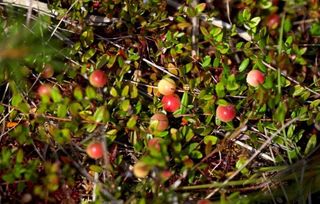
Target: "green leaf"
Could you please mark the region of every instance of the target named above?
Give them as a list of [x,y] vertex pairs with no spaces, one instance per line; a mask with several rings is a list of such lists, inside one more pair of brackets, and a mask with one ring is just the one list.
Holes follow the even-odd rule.
[[135,104],[134,109],[136,114],[139,114],[142,108],[142,103],[139,101]]
[[128,60],[135,61],[139,60],[140,58],[140,57],[139,53],[136,53],[130,50],[128,52],[129,55]]
[[78,85],[77,87],[75,87],[73,94],[75,98],[79,101],[81,101],[83,98],[83,94],[81,89]]
[[108,122],[110,118],[110,115],[108,110],[107,110],[106,106],[101,106],[99,107],[98,107],[93,116],[94,120],[97,122]]
[[213,36],[211,37],[215,37],[222,33],[222,29],[218,27],[216,27],[212,28],[212,30],[210,32],[210,34]]
[[287,111],[287,107],[285,103],[281,102],[280,102],[274,114],[273,115],[274,120],[278,121],[279,122],[284,122]]
[[126,97],[128,96],[129,92],[129,85],[127,85],[122,89],[121,96]]
[[101,56],[97,59],[97,61],[96,65],[97,69],[103,68],[102,67],[108,62],[109,58],[109,55],[105,54]]
[[320,36],[320,23],[318,22],[316,22],[312,24],[310,30],[310,34],[313,36]]
[[177,142],[174,142],[172,145],[173,148],[175,153],[180,153],[182,151],[182,147],[181,143]]
[[215,89],[216,92],[218,97],[221,98],[223,98],[225,95],[225,93],[224,89],[225,91],[224,85],[222,81],[221,81],[217,83]]
[[274,86],[273,81],[273,80],[272,76],[268,75],[267,75],[265,79],[265,81],[263,85],[264,88],[266,89],[270,89]]
[[117,57],[116,55],[112,55],[109,59],[109,61],[107,65],[108,68],[114,67],[113,66],[115,62]]
[[245,21],[249,21],[251,17],[251,12],[250,14],[249,8],[248,10],[247,8],[243,11],[242,16]]
[[189,63],[185,65],[185,74],[189,73],[192,69],[193,67],[193,63]]
[[293,37],[291,36],[289,36],[286,40],[285,42],[286,46],[291,46],[291,45],[293,41]]
[[112,86],[110,92],[111,96],[116,97],[118,96],[117,90],[113,87]]
[[78,115],[79,111],[83,109],[82,108],[81,104],[77,102],[74,102],[70,104],[69,109],[70,113],[73,115]]
[[99,173],[103,172],[103,168],[101,166],[95,165],[90,165],[89,168],[91,171]]
[[261,0],[259,5],[264,9],[268,9],[272,6],[272,2],[269,0]]
[[208,135],[209,136],[205,136],[204,139],[204,143],[207,144],[210,142],[213,146],[214,145],[217,143],[218,139],[216,136]]
[[[239,160],[236,162],[236,167],[237,169],[241,169],[246,162],[247,162],[247,158],[243,156],[240,156]],[[246,167],[242,169],[241,172],[242,174],[247,175],[249,174],[249,171]]]
[[166,41],[170,42],[171,40],[172,42],[172,32],[169,30],[166,34]]
[[87,132],[92,133],[96,128],[98,124],[85,124],[84,126],[87,131]]
[[139,94],[138,91],[138,89],[136,85],[132,85],[131,88],[132,89],[130,93],[132,99],[133,98],[137,98]]
[[95,99],[96,97],[96,91],[93,87],[89,86],[87,86],[85,91],[86,93],[86,97],[87,95],[88,99]]
[[227,54],[230,49],[230,47],[228,43],[225,43],[221,44],[216,47],[218,51],[220,51],[221,54]]
[[57,110],[57,116],[62,118],[66,117],[67,111],[68,111],[67,104],[59,104]]
[[121,102],[120,105],[121,110],[126,111],[128,111],[130,109],[131,105],[130,104],[130,100],[125,100]]
[[196,9],[197,14],[198,14],[202,13],[205,9],[206,7],[206,3],[201,3],[197,5],[195,9]]
[[251,19],[249,23],[250,28],[254,28],[257,27],[257,26],[261,20],[261,18],[259,17],[255,17]]
[[201,64],[203,68],[206,68],[210,66],[211,61],[211,57],[207,55],[207,56],[204,57],[202,64]]
[[138,117],[137,115],[132,115],[128,121],[127,124],[126,124],[129,129],[133,129],[136,125]]
[[292,29],[292,27],[291,18],[286,18],[284,21],[284,28],[283,29],[285,33],[287,33],[291,31]]
[[15,94],[14,94],[12,98],[12,102],[11,102],[13,106],[19,106],[19,105],[22,101],[23,98],[22,97],[19,93]]
[[81,34],[80,39],[80,40],[85,48],[90,47],[88,46],[92,44],[94,40],[94,36],[93,31],[92,29],[89,29],[85,31]]
[[21,163],[22,162],[24,157],[24,153],[23,149],[19,149],[16,156],[16,161],[17,163]]
[[188,94],[189,93],[185,91],[183,94],[181,101],[180,112],[180,114],[185,114],[187,109],[189,100],[188,97],[189,99]]
[[3,174],[2,178],[5,182],[12,183],[15,181],[15,178],[12,172],[9,173],[4,175]]
[[117,134],[118,130],[116,129],[112,129],[106,132],[106,136],[113,136]]
[[257,59],[255,62],[255,64],[262,72],[266,72],[267,70],[266,66],[263,64],[261,59]]
[[304,89],[305,88],[300,85],[295,85],[294,88],[293,96],[295,97],[296,96],[300,96],[304,93],[303,92],[307,91]]
[[296,126],[294,125],[290,125],[288,128],[287,132],[287,136],[288,138],[292,138],[295,130],[296,128]]
[[245,42],[238,42],[236,45],[236,49],[239,50],[241,49],[244,43]]
[[186,12],[189,17],[193,17],[197,15],[196,10],[195,9],[191,7],[187,7],[186,10]]
[[184,16],[177,16],[176,19],[177,22],[181,23],[182,22],[186,22],[186,19],[182,17]]
[[187,146],[185,151],[190,154],[191,152],[199,148],[199,143],[195,142],[193,143],[192,143]]
[[71,137],[71,133],[69,129],[65,128],[60,130],[56,129],[53,133],[54,140],[60,144],[64,144],[70,142]]
[[193,130],[189,127],[188,126],[184,126],[181,131],[182,138],[183,136],[186,140],[188,142],[193,138],[194,134]]
[[312,134],[308,141],[304,154],[307,155],[316,147],[317,143],[317,137],[314,133],[313,136]]
[[204,156],[203,155],[200,151],[196,150],[194,152],[193,150],[190,154],[190,157],[196,159],[200,159]]
[[22,94],[16,93],[18,94],[14,94],[12,98],[11,104],[14,106],[18,107],[20,111],[22,111],[24,113],[28,113],[30,108],[28,104],[24,101],[22,96],[20,95]]
[[320,99],[315,99],[317,100],[312,101],[310,105],[310,107],[315,109],[319,107],[320,103]]
[[210,35],[208,31],[207,31],[205,27],[201,26],[200,25],[200,30],[202,34],[206,37],[208,37]]
[[62,95],[60,93],[59,89],[57,87],[53,87],[51,92],[51,96],[54,102],[57,103],[62,101]]
[[219,58],[215,58],[213,62],[213,66],[214,68],[218,68],[220,64],[220,59]]
[[248,66],[250,62],[250,60],[251,59],[247,58],[246,59],[242,61],[239,67],[239,72],[243,72],[245,69],[246,71],[246,69]]
[[217,105],[228,105],[231,104],[224,99],[220,99],[217,101]]
[[90,49],[82,55],[81,60],[83,62],[88,62],[88,60],[92,58],[95,54],[96,53],[96,49],[92,48]]
[[154,135],[157,137],[167,137],[169,132],[167,131],[163,131],[161,132],[157,131],[153,133],[155,134]]
[[239,89],[240,85],[238,83],[237,85],[236,79],[234,74],[233,74],[229,75],[229,76],[227,80],[226,90],[227,89],[229,91],[234,91],[238,89]]
[[124,61],[122,57],[123,56],[118,56],[117,59],[118,65],[119,67],[123,67],[124,63]]

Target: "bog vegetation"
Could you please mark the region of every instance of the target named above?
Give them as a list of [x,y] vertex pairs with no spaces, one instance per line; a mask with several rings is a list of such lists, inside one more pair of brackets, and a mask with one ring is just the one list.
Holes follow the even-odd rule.
[[104,203],[206,203],[301,202],[312,201],[320,188],[319,140],[320,122],[320,90],[319,49],[320,43],[319,0],[240,0],[236,1],[122,0],[59,0],[39,2],[24,5],[22,1],[5,0],[0,2],[0,125],[0,203]]

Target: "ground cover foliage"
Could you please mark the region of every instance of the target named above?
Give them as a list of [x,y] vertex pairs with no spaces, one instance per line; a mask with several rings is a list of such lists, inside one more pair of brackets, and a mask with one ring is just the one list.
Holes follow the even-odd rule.
[[[1,116],[0,149],[0,202],[11,203],[199,203],[288,203],[314,201],[320,188],[319,163],[320,97],[319,43],[320,39],[319,4],[318,0],[287,0],[187,1],[131,0],[77,1],[55,0],[41,3],[46,5],[48,10],[31,9],[20,4],[11,5],[9,0],[1,2],[0,63],[0,110]],[[160,80],[167,77],[173,79],[177,87],[176,93],[181,99],[181,107],[173,113],[164,111],[157,85]],[[236,108],[236,116],[231,122],[222,122],[216,116],[217,106],[231,104]],[[163,131],[154,131],[150,117],[161,111],[168,117],[169,127]],[[94,88],[89,81],[90,74],[98,68],[107,74],[107,84],[101,88]],[[265,74],[265,82],[255,88],[247,84],[246,76],[254,68]],[[86,154],[86,147],[92,142],[100,142],[103,146],[103,158],[93,159]],[[44,84],[50,88],[49,94],[39,94],[39,87]]]

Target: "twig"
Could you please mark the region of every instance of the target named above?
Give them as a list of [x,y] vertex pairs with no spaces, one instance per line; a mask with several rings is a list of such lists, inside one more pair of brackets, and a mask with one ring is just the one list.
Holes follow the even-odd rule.
[[49,42],[53,36],[60,25],[63,21],[63,20],[71,10],[78,2],[80,0],[76,0],[76,2],[75,0],[73,4],[72,4],[64,15],[58,23],[52,32],[48,40]]
[[[191,53],[192,57],[197,57],[195,56],[199,55],[198,41],[199,29],[199,18],[196,16],[195,16],[191,18],[192,26],[192,51]],[[193,0],[191,4],[194,8],[195,8],[198,3],[198,1],[197,0]]]
[[27,11],[26,25],[29,26],[32,13],[32,6],[33,0],[27,0],[29,1],[28,12]]
[[[256,152],[257,150],[250,146],[246,144],[241,142],[242,141],[237,140],[233,141],[240,146],[243,147],[248,150],[252,152]],[[275,162],[275,160],[268,155],[264,153],[261,153],[258,155],[265,159],[270,161]]]
[[32,139],[32,144],[36,152],[43,161],[45,161],[45,159],[40,152],[36,146],[33,140]]
[[221,151],[217,152],[219,153],[219,161],[210,171],[211,175],[212,173],[222,162],[222,158]]
[[[213,17],[209,18],[208,17],[207,15],[203,14],[201,15],[201,19],[210,23],[218,27],[223,28],[230,30],[232,27],[231,25],[223,21]],[[239,36],[249,42],[252,42],[252,38],[247,32],[242,30],[238,28],[236,28],[236,31]]]
[[178,79],[180,78],[175,75],[166,70],[165,68],[154,63],[150,61],[145,58],[141,59],[148,64],[156,68],[169,75],[173,77],[174,78],[180,80]]
[[[296,84],[296,85],[300,85],[300,86],[314,94],[319,97],[320,97],[320,93],[317,92],[313,90],[308,87],[303,85],[291,77],[282,72],[280,72],[282,76],[289,80],[290,81]],[[269,64],[263,61],[261,62],[270,69],[274,71],[277,71],[277,69]]]
[[230,0],[225,0],[226,2],[226,3],[227,17],[230,24],[231,26],[232,24],[232,22],[230,16]]
[[320,19],[315,18],[313,19],[306,19],[293,22],[293,25],[297,25],[303,23],[311,23],[316,22]]
[[92,192],[92,201],[95,202],[96,200],[97,188],[97,184],[99,180],[99,176],[97,172],[95,172],[94,175],[93,189]]
[[123,81],[126,81],[136,85],[147,87],[152,88],[157,88],[157,86],[155,86],[151,85],[138,82],[130,80],[123,79],[125,80]]
[[296,117],[298,118],[295,118],[285,124],[268,138],[253,155],[239,168],[238,167],[237,171],[232,174],[229,178],[224,181],[222,185],[214,190],[206,196],[206,199],[208,199],[211,197],[224,186],[229,182],[236,176],[250,163],[258,156],[265,147],[269,145],[274,138],[283,130],[298,120],[300,118]]

